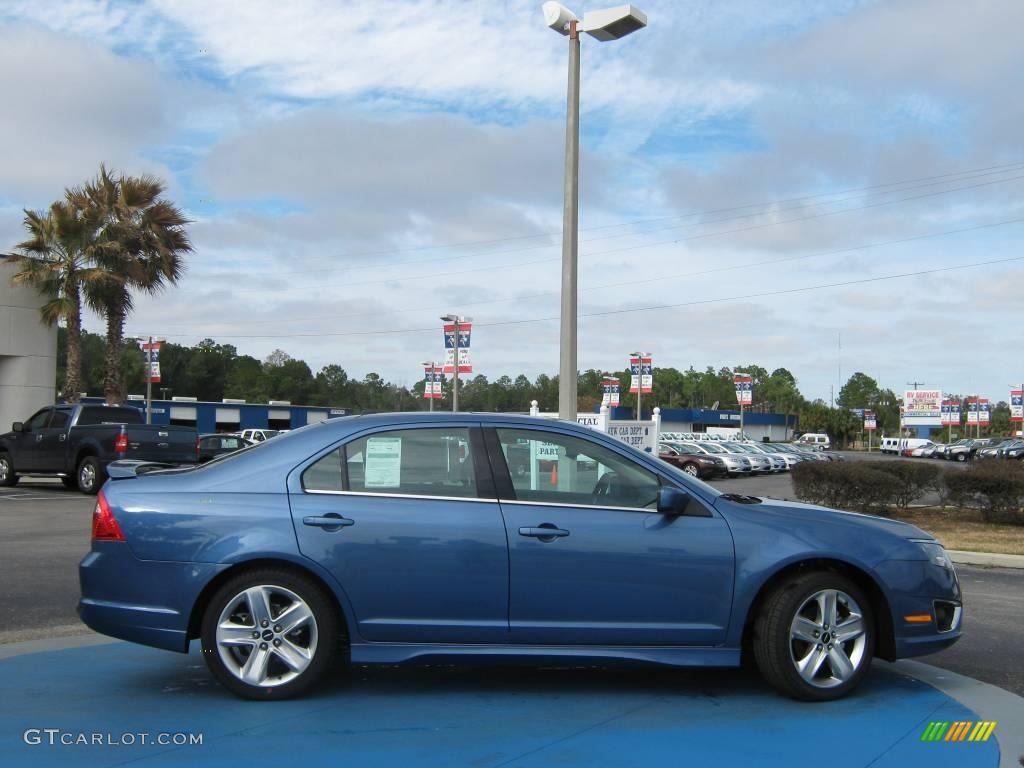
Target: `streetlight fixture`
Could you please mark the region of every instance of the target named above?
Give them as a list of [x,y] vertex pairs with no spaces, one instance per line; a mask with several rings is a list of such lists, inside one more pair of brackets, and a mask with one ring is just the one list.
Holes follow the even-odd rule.
[[460,354],[460,325],[472,323],[472,318],[451,313],[440,317],[441,321],[453,324],[454,328],[454,354],[453,377],[453,390],[452,411],[457,413],[458,409],[459,378]]
[[601,41],[617,40],[647,25],[647,16],[632,5],[624,5],[585,13],[582,24],[574,13],[559,2],[543,2],[542,9],[546,25],[569,38],[569,56],[567,102],[561,289],[559,391],[559,419],[575,420],[577,411],[577,360],[578,252],[579,130],[580,30]]
[[[148,365],[145,372],[146,380],[146,424],[151,424],[152,398],[152,380],[150,366]],[[147,337],[139,336],[125,336],[125,340],[134,340],[144,344],[148,342],[150,346],[147,354],[143,355],[148,364],[152,356],[152,346],[155,341],[161,343],[167,340],[161,337],[155,337],[151,335]]]
[[432,389],[429,393],[425,392],[428,396],[428,403],[430,412],[434,411],[433,402],[434,399],[432,390],[434,382],[433,378],[435,374],[435,369],[438,364],[434,361],[424,361],[420,364],[426,368],[429,367],[430,371],[430,381],[424,384]]

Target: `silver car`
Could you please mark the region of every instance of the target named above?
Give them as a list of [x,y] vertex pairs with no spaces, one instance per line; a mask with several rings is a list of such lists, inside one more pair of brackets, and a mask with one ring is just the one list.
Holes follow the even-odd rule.
[[722,447],[733,453],[745,456],[752,464],[754,473],[770,473],[777,471],[776,466],[768,456],[740,443],[727,442],[722,444]]
[[721,458],[725,463],[729,476],[750,475],[753,470],[753,464],[747,456],[732,453],[724,449],[720,444],[708,441],[696,441],[683,444],[696,448],[705,454]]

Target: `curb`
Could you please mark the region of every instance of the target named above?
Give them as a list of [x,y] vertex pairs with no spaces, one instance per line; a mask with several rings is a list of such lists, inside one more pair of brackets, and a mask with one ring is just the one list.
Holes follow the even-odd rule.
[[1008,568],[1024,569],[1024,555],[1017,555],[951,550],[947,550],[954,563],[958,564]]
[[1000,748],[1000,768],[1020,768],[1024,763],[1024,733],[1017,724],[1024,722],[1024,698],[996,686],[921,662],[910,660],[901,660],[894,663],[880,662],[891,668],[919,680],[937,689],[976,713],[981,719],[997,721],[1000,725],[996,727],[995,735]]

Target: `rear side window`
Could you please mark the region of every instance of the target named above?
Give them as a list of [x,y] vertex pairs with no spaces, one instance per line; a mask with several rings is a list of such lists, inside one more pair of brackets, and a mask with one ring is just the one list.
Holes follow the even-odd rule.
[[112,423],[141,424],[143,420],[141,411],[131,407],[116,407],[97,406],[83,408],[78,417],[77,425],[82,426]]
[[382,432],[359,438],[328,454],[309,467],[303,474],[303,488],[313,491],[348,491],[364,493],[460,497],[472,498],[478,496],[468,428],[431,428]]

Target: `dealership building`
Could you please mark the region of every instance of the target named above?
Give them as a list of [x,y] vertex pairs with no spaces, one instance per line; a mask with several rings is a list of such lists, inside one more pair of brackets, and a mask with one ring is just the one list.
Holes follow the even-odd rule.
[[[661,432],[686,432],[697,433],[708,432],[710,428],[740,429],[740,410],[719,410],[688,408],[660,408]],[[793,414],[766,413],[745,411],[743,415],[744,432],[752,439],[760,441],[766,439],[773,442],[779,442],[792,439],[798,424],[798,417]],[[620,406],[612,409],[610,415],[613,420],[628,420],[634,417],[633,409]]]
[[57,328],[42,323],[39,311],[46,298],[29,286],[11,286],[11,278],[16,270],[14,263],[0,254],[0,433],[8,430],[13,422],[25,419],[39,408],[54,402],[55,392],[57,345]]

